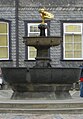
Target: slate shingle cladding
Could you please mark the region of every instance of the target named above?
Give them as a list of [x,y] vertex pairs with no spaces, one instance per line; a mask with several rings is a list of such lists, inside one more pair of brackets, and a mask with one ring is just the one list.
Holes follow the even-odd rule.
[[49,5],[58,6],[56,5],[60,6],[64,6],[67,5],[65,6],[70,5],[81,5],[83,2],[82,0],[20,0],[20,5],[29,6],[27,5],[34,6],[34,5],[41,6],[45,6]]
[[14,6],[15,4],[15,0],[0,0],[0,6]]

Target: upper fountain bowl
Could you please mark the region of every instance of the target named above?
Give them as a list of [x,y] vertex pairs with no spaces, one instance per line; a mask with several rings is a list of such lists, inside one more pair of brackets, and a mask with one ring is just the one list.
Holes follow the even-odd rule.
[[35,37],[23,37],[23,42],[28,46],[34,46],[32,47],[43,46],[43,47],[46,46],[50,47],[53,46],[58,46],[61,42],[62,37],[56,36],[46,36],[48,37],[42,36],[39,36]]

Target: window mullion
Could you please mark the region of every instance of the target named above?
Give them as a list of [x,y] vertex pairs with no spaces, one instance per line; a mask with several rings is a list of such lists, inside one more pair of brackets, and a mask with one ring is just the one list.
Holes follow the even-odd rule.
[[82,48],[82,59],[83,57],[83,23],[82,26],[82,44],[81,42]]
[[73,55],[73,59],[74,57],[75,50],[74,47],[74,43],[75,45],[74,40],[74,32],[72,35],[72,39],[73,49],[72,48]]
[[63,49],[64,53],[63,51],[64,55],[63,53],[65,59],[65,50],[66,52],[65,47],[65,38],[66,34],[64,32],[63,38],[64,42],[63,43]]

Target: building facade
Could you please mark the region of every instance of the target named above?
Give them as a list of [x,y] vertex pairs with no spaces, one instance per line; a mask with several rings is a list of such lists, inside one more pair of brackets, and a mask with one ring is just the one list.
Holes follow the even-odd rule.
[[35,64],[36,49],[32,47],[27,47],[23,42],[23,36],[38,36],[39,34],[39,30],[37,26],[41,23],[41,19],[40,15],[38,11],[40,8],[44,8],[48,11],[54,14],[54,19],[50,20],[52,21],[46,20],[46,24],[48,24],[49,28],[46,32],[46,35],[55,36],[62,36],[62,40],[60,45],[55,47],[51,47],[50,50],[49,54],[51,59],[51,63],[52,67],[79,67],[83,62],[83,5],[82,7],[83,1],[81,0],[50,0],[52,1],[48,0],[47,1],[43,0],[10,0],[4,1],[6,0],[0,0],[0,67],[33,67]]

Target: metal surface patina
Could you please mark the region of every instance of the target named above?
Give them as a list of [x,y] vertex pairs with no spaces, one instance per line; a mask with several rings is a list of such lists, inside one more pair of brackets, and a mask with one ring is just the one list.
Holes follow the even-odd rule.
[[45,30],[47,27],[47,26],[44,22],[45,19],[51,19],[55,16],[43,9],[40,9],[39,12],[41,14],[42,22],[38,27],[40,30],[40,36],[36,37],[23,37],[23,42],[28,46],[34,46],[37,50],[36,63],[34,67],[30,68],[25,67],[13,68],[15,67],[7,68],[2,68],[3,75],[5,80],[9,83],[11,87],[14,92],[11,98],[14,99],[41,99],[67,99],[71,98],[69,91],[70,90],[73,83],[78,81],[80,76],[80,68],[72,68],[58,67],[53,68],[50,63],[51,60],[49,56],[49,49],[51,46],[55,46],[60,45],[62,38],[63,37],[57,36],[46,36],[45,34]]
[[53,19],[54,17],[54,15],[50,13],[43,8],[42,8],[38,10],[40,11],[39,12],[41,16],[42,20],[42,24],[45,24],[45,19]]

